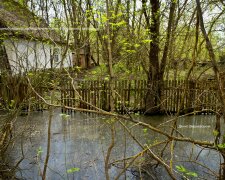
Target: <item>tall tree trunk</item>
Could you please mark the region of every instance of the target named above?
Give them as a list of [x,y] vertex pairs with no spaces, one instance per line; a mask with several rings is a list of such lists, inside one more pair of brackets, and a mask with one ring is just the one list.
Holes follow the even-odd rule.
[[[160,110],[160,103],[163,78],[167,61],[168,52],[170,44],[171,33],[173,25],[175,10],[176,6],[176,2],[172,0],[171,1],[169,17],[165,44],[164,47],[163,55],[160,64],[159,57],[159,39],[160,31],[159,33],[160,21],[160,4],[159,0],[152,0],[150,1],[151,7],[151,18],[150,22],[146,21],[147,22],[147,26],[149,26],[150,32],[150,37],[151,41],[150,46],[149,60],[148,83],[148,88],[146,100],[146,114],[154,114],[159,112]],[[147,13],[145,8],[146,6],[145,4],[143,11],[144,9],[144,14],[147,21]],[[146,4],[146,0],[141,1]]]
[[111,36],[110,29],[110,25],[109,21],[110,15],[109,2],[110,1],[106,0],[106,4],[107,18],[107,23],[106,27],[107,25],[106,29],[108,38],[107,41],[108,58],[108,67],[110,78],[111,79],[113,79],[114,76],[112,64],[113,59],[112,54]]
[[148,89],[146,97],[146,114],[153,114],[158,113],[159,109],[158,104],[158,100],[160,95],[159,88],[159,60],[159,37],[160,17],[160,4],[159,0],[152,0],[150,1],[151,7],[151,17],[150,22],[149,22],[146,10],[146,0],[142,0],[143,5],[143,9],[146,20],[147,25],[150,31],[150,40],[151,38],[150,46],[149,61],[148,82]]
[[113,88],[114,90],[113,85],[114,76],[113,69],[113,64],[112,49],[111,38],[110,23],[109,24],[110,16],[110,9],[109,0],[106,0],[106,6],[107,16],[107,20],[106,29],[108,38],[107,41],[108,58],[108,68],[110,79],[110,85],[109,83],[110,87],[110,111],[114,112],[114,93]]
[[166,40],[165,44],[162,58],[160,66],[160,71],[159,80],[163,80],[163,76],[165,71],[165,69],[167,62],[167,58],[169,47],[171,44],[171,39],[172,29],[174,29],[173,27],[174,21],[174,17],[176,6],[176,2],[173,0],[171,2],[170,9],[168,25],[167,31]]

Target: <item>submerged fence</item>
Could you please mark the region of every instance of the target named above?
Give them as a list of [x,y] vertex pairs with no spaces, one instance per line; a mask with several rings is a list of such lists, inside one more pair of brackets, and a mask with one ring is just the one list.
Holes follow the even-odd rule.
[[[112,97],[110,99],[111,89],[113,89],[113,99],[115,110],[120,113],[135,112],[139,112],[144,113],[146,110],[146,95],[149,87],[146,80],[120,80],[114,81],[111,85],[114,88],[110,88],[110,82],[108,81],[77,81],[72,85],[69,83],[64,83],[61,87],[61,101],[62,107],[65,106],[76,107],[88,109],[94,109],[99,108],[108,111],[110,110],[110,101],[112,101]],[[206,82],[198,81],[189,81],[187,82],[179,80],[180,81],[169,81],[159,82],[158,85],[160,87],[159,100],[157,106],[160,106],[160,113],[186,113],[195,111],[197,113],[211,113],[217,110],[219,106],[216,83],[213,81],[204,81]],[[68,110],[63,109],[64,112]]]

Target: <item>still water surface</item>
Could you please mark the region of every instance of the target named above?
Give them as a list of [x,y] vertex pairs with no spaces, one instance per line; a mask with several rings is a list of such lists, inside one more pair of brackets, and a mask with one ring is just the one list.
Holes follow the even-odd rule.
[[[87,180],[98,180],[105,179],[104,166],[104,158],[111,141],[111,129],[112,124],[109,123],[110,117],[99,116],[82,113],[76,113],[65,119],[60,115],[61,111],[56,109],[53,116],[52,127],[51,152],[48,165],[47,179],[54,180],[62,179]],[[20,165],[20,169],[17,174],[18,177],[25,179],[41,179],[40,172],[43,168],[44,161],[46,153],[47,141],[47,132],[49,111],[32,113],[31,116],[24,116],[18,117],[17,124],[15,128],[16,142],[8,156],[11,162],[18,162],[22,156],[22,151],[24,155],[24,159]],[[212,151],[204,150],[191,144],[181,143],[177,143],[174,153],[174,165],[185,165],[186,168],[198,173],[198,177],[205,177],[205,179],[213,179],[213,176],[207,175],[207,170],[190,162],[186,163],[182,161],[189,159],[190,160],[194,159],[198,156],[200,162],[218,172],[219,155]],[[215,125],[215,116],[211,115],[199,115],[197,116],[190,116],[179,118],[178,125],[178,130],[186,136],[196,138],[199,140],[213,141],[212,133]],[[134,155],[142,150],[133,139],[128,135],[120,124],[116,123],[115,145],[110,158],[110,162]],[[162,137],[156,133],[148,130],[147,132],[141,127],[127,122],[126,125],[140,142],[145,143],[150,143],[161,139]],[[166,116],[153,116],[149,117],[143,116],[133,116],[137,119],[157,126],[162,123],[173,118]],[[123,168],[111,166],[109,171],[112,180]],[[162,168],[156,171],[158,179],[169,179]],[[138,177],[133,175],[132,170],[126,172],[127,179],[138,179]],[[70,168],[79,168],[79,171],[72,173],[67,173]],[[168,124],[164,124],[165,125],[159,127],[165,131],[168,130]],[[120,179],[124,179],[123,175]]]

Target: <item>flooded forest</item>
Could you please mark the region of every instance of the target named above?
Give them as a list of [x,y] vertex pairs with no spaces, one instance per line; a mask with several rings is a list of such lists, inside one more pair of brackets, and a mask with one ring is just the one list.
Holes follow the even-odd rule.
[[225,179],[225,32],[225,2],[220,0],[81,0],[0,0],[0,179],[75,180],[146,180]]

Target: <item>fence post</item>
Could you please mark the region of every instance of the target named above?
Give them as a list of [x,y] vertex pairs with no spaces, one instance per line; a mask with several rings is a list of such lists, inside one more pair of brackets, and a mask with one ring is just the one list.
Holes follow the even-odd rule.
[[188,102],[187,107],[188,112],[192,112],[196,110],[194,105],[195,97],[196,93],[195,95],[196,89],[196,82],[194,80],[190,80],[188,84],[188,90],[189,94],[188,92],[189,96],[186,98],[188,98]]

